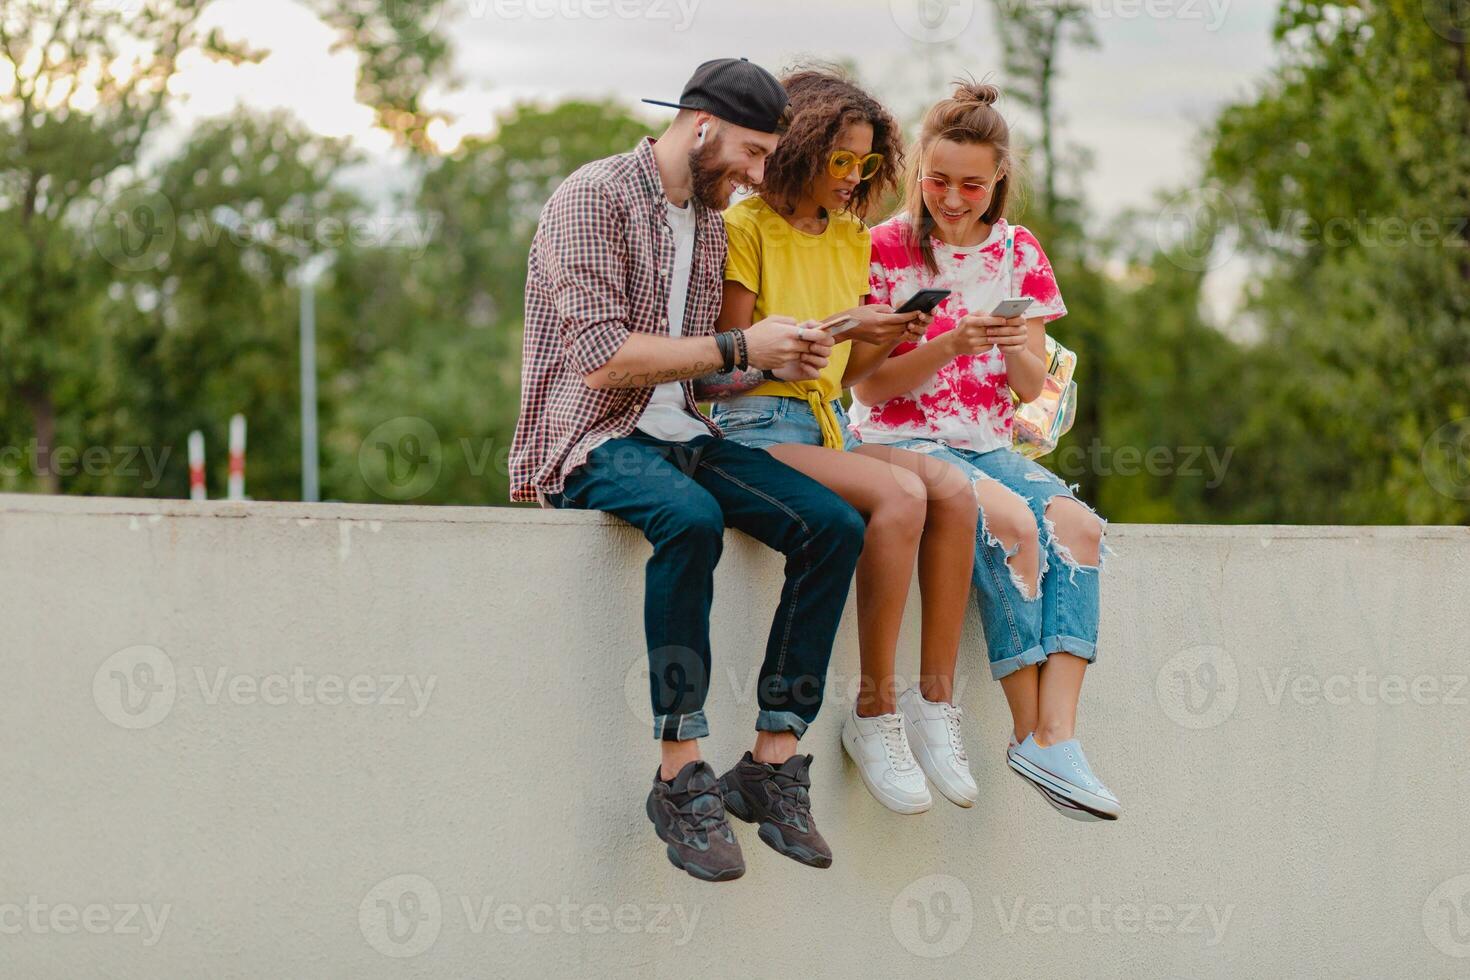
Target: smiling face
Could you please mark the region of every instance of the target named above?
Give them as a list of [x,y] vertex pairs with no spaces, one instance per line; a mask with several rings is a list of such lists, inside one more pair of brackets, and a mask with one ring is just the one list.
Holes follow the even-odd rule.
[[[983,217],[993,198],[1000,167],[999,155],[992,145],[981,143],[962,143],[940,138],[929,148],[919,173],[923,203],[935,222],[935,235],[950,244],[969,244],[978,233]],[[981,185],[985,190],[977,200],[964,197],[962,184]],[[948,189],[940,190],[932,186],[934,177],[948,183]]]
[[707,206],[716,210],[724,210],[737,187],[754,187],[763,180],[766,162],[778,143],[778,136],[742,127],[705,115],[695,118],[695,126],[707,125],[705,139],[690,151],[689,160],[694,196]]
[[827,163],[832,153],[846,151],[859,160],[873,151],[874,127],[866,121],[856,121],[845,125],[821,162],[821,166],[812,182],[811,195],[817,205],[830,211],[844,210],[849,207],[861,181],[860,168],[856,166],[852,167],[844,178],[833,177]]

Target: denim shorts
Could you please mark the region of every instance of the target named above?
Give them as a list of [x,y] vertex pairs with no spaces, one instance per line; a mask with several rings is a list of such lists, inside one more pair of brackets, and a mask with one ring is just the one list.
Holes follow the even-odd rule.
[[[821,427],[809,404],[803,399],[784,396],[757,396],[743,395],[726,402],[715,403],[711,416],[728,438],[750,447],[763,448],[785,444],[823,445]],[[850,451],[861,445],[861,440],[850,431],[847,413],[838,400],[831,403],[844,437],[844,449]]]
[[[1054,498],[1068,498],[1092,511],[1049,469],[1007,447],[979,453],[927,439],[907,439],[891,444],[895,447],[941,459],[959,468],[972,483],[982,480],[997,482],[1025,501],[1035,520],[1039,544],[1040,588],[1034,592],[1008,565],[1019,545],[1009,551],[989,530],[982,507],[971,579],[984,630],[992,676],[997,679],[1044,660],[1053,653],[1064,652],[1090,662],[1096,660],[1099,628],[1101,559],[1096,566],[1081,565],[1057,538],[1046,509]],[[1102,542],[1100,558],[1109,552]]]

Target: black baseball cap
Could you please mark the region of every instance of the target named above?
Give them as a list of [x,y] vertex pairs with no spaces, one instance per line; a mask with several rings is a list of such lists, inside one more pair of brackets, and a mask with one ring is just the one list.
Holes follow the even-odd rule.
[[690,77],[678,102],[644,99],[645,103],[682,109],[705,111],[739,126],[766,133],[778,133],[789,98],[779,81],[769,72],[743,58],[725,58],[708,61],[700,65]]

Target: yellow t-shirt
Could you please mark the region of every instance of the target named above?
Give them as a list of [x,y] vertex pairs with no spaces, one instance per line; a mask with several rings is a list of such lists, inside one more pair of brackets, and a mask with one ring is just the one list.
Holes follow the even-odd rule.
[[[754,195],[728,208],[723,214],[729,246],[725,277],[755,292],[754,322],[773,315],[820,320],[860,304],[869,291],[870,233],[861,219],[847,212],[830,212],[825,232],[817,236],[796,229],[761,198]],[[825,446],[841,449],[844,441],[830,403],[841,395],[841,381],[850,355],[851,341],[835,344],[831,358],[817,380],[800,382],[769,381],[749,391],[748,395],[796,397],[808,401],[822,425]]]

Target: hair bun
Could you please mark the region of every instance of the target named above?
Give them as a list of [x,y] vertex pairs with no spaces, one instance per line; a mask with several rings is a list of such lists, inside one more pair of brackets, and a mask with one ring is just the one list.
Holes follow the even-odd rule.
[[983,105],[992,105],[999,99],[1000,91],[996,86],[982,83],[966,82],[958,82],[954,95],[955,101],[963,103],[973,103]]

